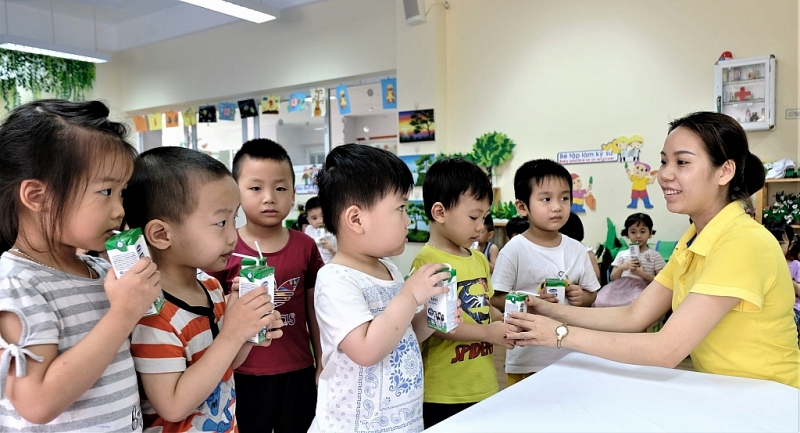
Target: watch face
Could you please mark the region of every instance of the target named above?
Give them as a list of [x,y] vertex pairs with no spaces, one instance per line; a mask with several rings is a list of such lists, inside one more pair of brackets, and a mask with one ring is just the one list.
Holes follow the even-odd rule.
[[556,334],[563,337],[563,336],[567,335],[568,331],[566,327],[562,325],[556,328]]

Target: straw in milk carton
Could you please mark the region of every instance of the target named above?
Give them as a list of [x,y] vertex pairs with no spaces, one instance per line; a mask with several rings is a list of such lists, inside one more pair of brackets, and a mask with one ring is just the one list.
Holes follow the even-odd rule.
[[[275,287],[275,269],[267,265],[266,259],[262,256],[259,258],[244,256],[240,272],[239,289],[239,297],[243,296],[261,285],[267,287],[267,294],[274,299]],[[263,328],[254,336],[246,341],[256,344],[259,344],[267,340],[267,328]]]
[[456,271],[450,264],[443,264],[448,268],[444,271],[450,274],[449,278],[440,283],[440,285],[448,288],[448,292],[432,297],[427,304],[427,322],[429,328],[446,333],[451,331],[457,327],[456,316],[458,292],[457,284]]
[[[121,232],[116,232],[105,244],[109,260],[117,278],[121,278],[132,266],[142,258],[150,256],[145,239],[140,228],[135,228]],[[165,302],[164,294],[160,293],[147,311],[144,316],[158,315]]]

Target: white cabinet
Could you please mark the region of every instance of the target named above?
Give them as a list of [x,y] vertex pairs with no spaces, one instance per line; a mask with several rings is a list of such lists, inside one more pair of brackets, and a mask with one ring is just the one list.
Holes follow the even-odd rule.
[[715,67],[715,83],[716,111],[730,116],[736,119],[746,131],[774,129],[775,121],[775,83],[776,61],[774,55],[744,59],[719,60]]

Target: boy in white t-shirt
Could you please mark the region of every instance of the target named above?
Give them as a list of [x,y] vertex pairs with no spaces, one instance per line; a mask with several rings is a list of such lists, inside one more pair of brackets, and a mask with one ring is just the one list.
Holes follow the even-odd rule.
[[[527,162],[518,169],[514,177],[515,204],[520,215],[527,218],[531,227],[521,235],[514,238],[500,251],[492,278],[492,283],[496,293],[492,300],[494,305],[503,310],[506,292],[517,291],[538,294],[540,284],[548,278],[565,278],[569,281],[562,303],[578,306],[590,306],[594,301],[600,286],[585,248],[580,242],[560,234],[558,230],[566,223],[570,215],[572,184],[571,174],[562,166],[552,160],[542,159]],[[507,351],[506,368],[509,386],[542,369],[569,353],[567,349],[526,346]],[[552,302],[558,302],[554,295],[543,293],[541,297]]]
[[324,217],[320,203],[319,197],[312,197],[305,203],[305,209],[309,225],[305,229],[306,234],[316,241],[322,259],[325,264],[329,263],[337,251],[337,243],[336,236],[326,230],[325,229]]
[[423,430],[422,416],[424,383],[422,359],[418,342],[430,337],[433,330],[427,327],[427,312],[422,308],[432,296],[447,293],[447,288],[435,286],[449,276],[440,264],[426,264],[414,272],[405,282],[397,267],[385,258],[403,253],[410,220],[406,212],[409,192],[414,183],[409,169],[398,157],[384,150],[356,144],[338,146],[331,151],[318,178],[319,197],[327,229],[339,238],[339,251],[318,273],[315,294],[316,313],[320,329],[323,370],[319,379],[316,416],[309,431],[391,431],[418,432]]

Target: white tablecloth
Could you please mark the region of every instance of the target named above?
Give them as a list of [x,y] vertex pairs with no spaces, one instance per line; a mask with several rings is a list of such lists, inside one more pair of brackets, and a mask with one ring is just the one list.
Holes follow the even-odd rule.
[[654,367],[634,366],[610,361],[579,353],[572,353],[531,377],[473,406],[427,430],[431,432],[520,432],[543,431],[718,431],[800,431],[800,390],[774,382]]

